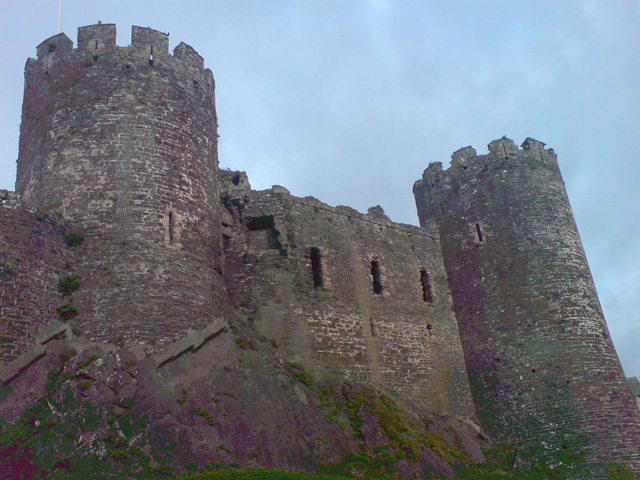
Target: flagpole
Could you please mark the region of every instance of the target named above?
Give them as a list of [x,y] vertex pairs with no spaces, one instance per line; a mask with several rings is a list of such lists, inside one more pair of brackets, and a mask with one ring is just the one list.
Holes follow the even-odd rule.
[[58,33],[61,33],[61,24],[62,6],[62,0],[58,0]]

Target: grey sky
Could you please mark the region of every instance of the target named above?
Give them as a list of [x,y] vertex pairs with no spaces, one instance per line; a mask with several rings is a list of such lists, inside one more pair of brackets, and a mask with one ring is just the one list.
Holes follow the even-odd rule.
[[[634,142],[640,130],[640,1],[526,1],[328,0],[124,1],[94,2],[63,0],[63,30],[75,43],[77,27],[98,22],[118,24],[118,45],[129,45],[131,25],[148,26],[171,34],[171,49],[182,40],[196,48],[216,77],[221,167],[246,170],[255,189],[281,184],[299,196],[312,195],[332,205],[345,204],[363,211],[379,203],[395,221],[417,224],[412,187],[430,161],[448,162],[451,152],[468,144],[485,154],[488,142],[505,135],[520,144],[528,135],[544,142],[556,151],[609,326],[627,375],[640,376],[640,325],[640,168]],[[24,64],[41,41],[57,32],[57,0],[0,0],[0,64],[4,82],[0,91],[0,188],[14,188]]]

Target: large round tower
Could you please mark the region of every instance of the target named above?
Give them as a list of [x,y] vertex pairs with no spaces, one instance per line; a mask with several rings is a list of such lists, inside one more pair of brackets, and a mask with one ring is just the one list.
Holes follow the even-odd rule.
[[53,36],[37,46],[37,59],[27,60],[16,186],[25,203],[44,211],[58,211],[75,224],[76,233],[85,237],[71,265],[81,285],[71,300],[79,315],[73,320],[80,332],[94,339],[143,343],[170,341],[189,328],[203,327],[224,309],[227,301],[222,276],[222,255],[218,197],[217,119],[215,109],[213,76],[195,50],[181,42],[170,55],[167,35],[147,28],[133,27],[130,47],[117,47],[115,24],[100,24],[79,28],[77,49],[64,33]]
[[538,452],[541,457],[577,462],[584,455],[590,479],[603,476],[608,464],[626,464],[640,473],[640,413],[632,397],[606,325],[553,150],[544,148],[544,144],[528,138],[519,149],[511,140],[504,138],[490,143],[488,155],[478,156],[471,146],[454,152],[450,169],[443,170],[440,163],[431,164],[414,188],[421,225],[434,221],[439,224],[443,254],[456,311],[466,362],[477,410],[490,433]]

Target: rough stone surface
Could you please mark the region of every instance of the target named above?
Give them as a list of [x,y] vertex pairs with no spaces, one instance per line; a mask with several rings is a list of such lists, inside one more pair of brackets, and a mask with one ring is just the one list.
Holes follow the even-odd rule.
[[62,33],[44,41],[37,49],[38,57],[27,61],[16,187],[26,203],[43,211],[57,211],[75,223],[85,242],[77,249],[74,264],[81,287],[74,299],[83,333],[92,338],[133,343],[167,342],[177,338],[189,328],[207,325],[227,305],[223,281],[218,194],[217,121],[214,102],[214,81],[210,70],[205,70],[202,58],[190,47],[181,43],[170,56],[167,35],[147,28],[133,27],[131,47],[119,47],[115,44],[116,26],[104,24],[78,28],[78,48],[73,49],[71,41]]
[[[281,187],[263,191],[247,191],[233,184],[233,178],[246,178],[242,172],[229,172],[222,179],[221,187],[224,200],[233,216],[233,237],[225,242],[229,294],[235,305],[247,308],[255,317],[257,330],[279,345],[290,361],[303,365],[311,371],[335,370],[356,380],[377,382],[423,405],[428,410],[468,417],[474,413],[461,346],[436,231],[391,222],[379,206],[364,215],[348,207],[331,207],[311,197],[302,198],[294,197]],[[372,269],[373,261],[379,264],[380,291],[376,294]],[[421,271],[428,275],[428,286],[421,283]]]
[[[229,330],[168,362],[159,363],[155,356],[140,356],[126,347],[96,344],[83,339],[54,339],[39,347],[39,358],[0,386],[0,420],[3,426],[0,441],[0,458],[6,478],[55,478],[64,471],[79,478],[103,478],[115,474],[120,478],[136,478],[143,472],[147,478],[164,478],[163,473],[192,471],[213,463],[255,465],[298,471],[317,471],[325,467],[347,468],[349,474],[368,467],[366,460],[339,467],[347,455],[384,463],[384,472],[407,475],[453,477],[453,466],[485,461],[480,448],[492,445],[479,431],[470,431],[464,422],[429,416],[427,423],[409,410],[403,412],[389,396],[353,385],[324,383],[312,386],[295,375],[301,371],[285,362],[272,346],[252,335],[251,349]],[[398,430],[397,415],[402,415],[402,430]],[[211,329],[200,332],[206,338]]]
[[431,164],[414,188],[421,226],[434,221],[439,225],[442,249],[476,408],[485,428],[493,435],[529,448],[549,452],[571,449],[585,454],[595,476],[602,476],[602,467],[613,462],[625,462],[640,472],[640,413],[636,407],[607,329],[554,152],[529,137],[519,149],[511,140],[504,138],[489,144],[489,154],[478,157],[471,147],[454,152],[450,169],[443,170],[441,164]]
[[65,241],[65,223],[59,215],[53,214],[36,213],[33,209],[23,207],[18,194],[0,189],[0,363],[10,361],[30,346],[34,345],[37,332],[44,326],[57,320],[56,308],[64,302],[58,286],[59,280],[71,274],[66,266],[70,256]]

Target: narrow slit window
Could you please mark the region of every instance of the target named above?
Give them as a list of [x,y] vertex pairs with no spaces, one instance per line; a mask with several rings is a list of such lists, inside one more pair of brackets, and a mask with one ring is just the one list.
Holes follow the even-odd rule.
[[319,288],[323,287],[324,283],[322,268],[323,260],[320,249],[316,247],[312,247],[310,252],[311,262],[313,281],[314,287]]
[[98,48],[98,40],[96,40],[95,43],[95,49],[97,52]]
[[152,65],[153,65],[154,58],[153,47],[154,46],[150,46],[150,55],[149,64]]
[[506,148],[505,144],[502,145],[503,147],[505,158],[506,159],[508,159],[509,158]]
[[426,269],[420,269],[420,280],[422,288],[423,300],[428,303],[434,303],[434,295],[433,291],[432,278]]
[[478,223],[475,224],[478,242],[482,243],[484,239],[483,238],[483,234],[481,225]]
[[374,293],[379,295],[382,294],[383,288],[381,274],[381,269],[380,260],[375,259],[371,261],[371,273],[373,281],[373,289]]
[[169,212],[168,217],[169,242],[171,244],[173,244],[175,240],[175,216],[173,212]]

